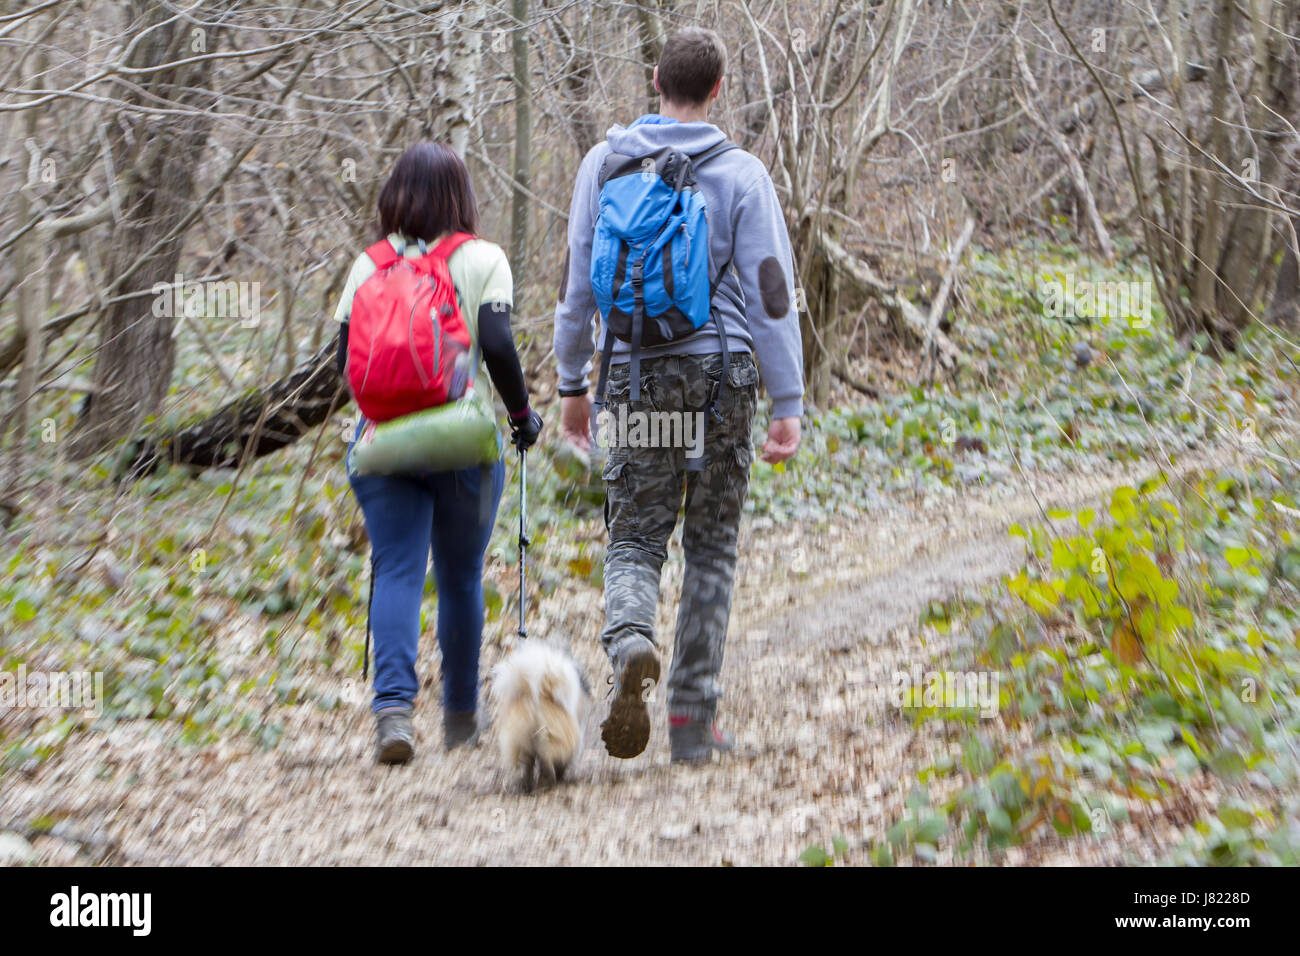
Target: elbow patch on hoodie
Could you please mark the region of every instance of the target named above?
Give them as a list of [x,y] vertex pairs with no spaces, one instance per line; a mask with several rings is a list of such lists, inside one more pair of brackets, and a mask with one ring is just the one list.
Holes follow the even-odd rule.
[[562,304],[564,302],[567,292],[570,264],[570,259],[571,251],[566,248],[566,253],[562,268],[562,272],[557,301]]
[[760,263],[758,271],[758,281],[761,299],[765,312],[772,318],[783,318],[788,314],[790,303],[790,294],[781,264],[775,256],[769,256]]

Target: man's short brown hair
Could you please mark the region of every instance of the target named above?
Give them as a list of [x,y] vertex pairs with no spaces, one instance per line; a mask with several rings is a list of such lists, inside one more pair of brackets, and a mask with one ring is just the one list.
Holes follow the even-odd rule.
[[721,39],[714,32],[700,28],[685,28],[672,34],[665,43],[658,67],[658,80],[662,98],[674,103],[700,105],[707,101],[713,88],[722,77],[725,67],[725,52]]

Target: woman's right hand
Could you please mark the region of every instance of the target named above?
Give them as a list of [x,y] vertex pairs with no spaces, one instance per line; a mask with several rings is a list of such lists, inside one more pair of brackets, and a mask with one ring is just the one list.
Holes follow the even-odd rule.
[[526,417],[513,424],[511,442],[522,451],[531,447],[536,441],[543,426],[543,421],[540,415],[534,411],[530,411]]

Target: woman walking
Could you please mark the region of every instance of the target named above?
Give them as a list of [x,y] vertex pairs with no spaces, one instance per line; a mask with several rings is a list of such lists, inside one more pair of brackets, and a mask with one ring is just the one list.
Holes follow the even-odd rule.
[[[367,422],[359,421],[348,455],[349,482],[361,507],[371,544],[373,592],[370,615],[374,641],[374,710],[377,728],[376,760],[386,764],[405,763],[414,753],[412,713],[417,693],[416,663],[421,602],[431,550],[437,589],[437,637],[442,659],[444,741],[448,749],[473,741],[477,734],[478,673],[483,614],[482,565],[504,484],[504,462],[452,471],[427,471],[388,475],[354,473],[352,448]],[[458,245],[446,260],[461,313],[508,414],[515,446],[527,449],[535,442],[543,420],[532,410],[510,327],[513,292],[510,267],[501,248],[476,237]],[[454,233],[478,233],[477,205],[465,164],[451,149],[423,141],[402,154],[378,197],[379,228],[397,256],[418,257]],[[335,314],[340,326],[339,368],[346,378],[349,325],[355,291],[377,271],[373,259],[364,253],[356,258]]]

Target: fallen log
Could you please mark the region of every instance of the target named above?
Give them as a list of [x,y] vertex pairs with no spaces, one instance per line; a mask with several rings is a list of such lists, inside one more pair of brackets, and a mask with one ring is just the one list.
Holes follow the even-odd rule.
[[951,248],[947,265],[940,288],[932,303],[928,318],[923,366],[929,366],[931,382],[933,378],[934,365],[933,358],[935,354],[933,344],[936,333],[940,331],[939,325],[955,283],[957,272],[963,252],[972,238],[976,223],[973,216],[968,216],[959,237]]
[[836,365],[833,370],[835,377],[848,386],[872,399],[879,399],[879,392],[873,387],[855,378],[841,365]]
[[951,340],[940,328],[930,329],[928,316],[894,287],[877,276],[868,263],[850,253],[824,232],[819,231],[814,242],[826,259],[865,294],[880,304],[890,316],[898,320],[915,335],[918,341],[924,344],[929,336],[941,365],[949,370],[962,365],[975,365]]
[[337,336],[288,375],[263,388],[250,391],[208,415],[157,436],[142,436],[136,439],[123,459],[128,477],[137,478],[154,470],[162,462],[203,468],[236,467],[246,458],[262,457],[295,442],[350,401],[349,392],[336,367]]

